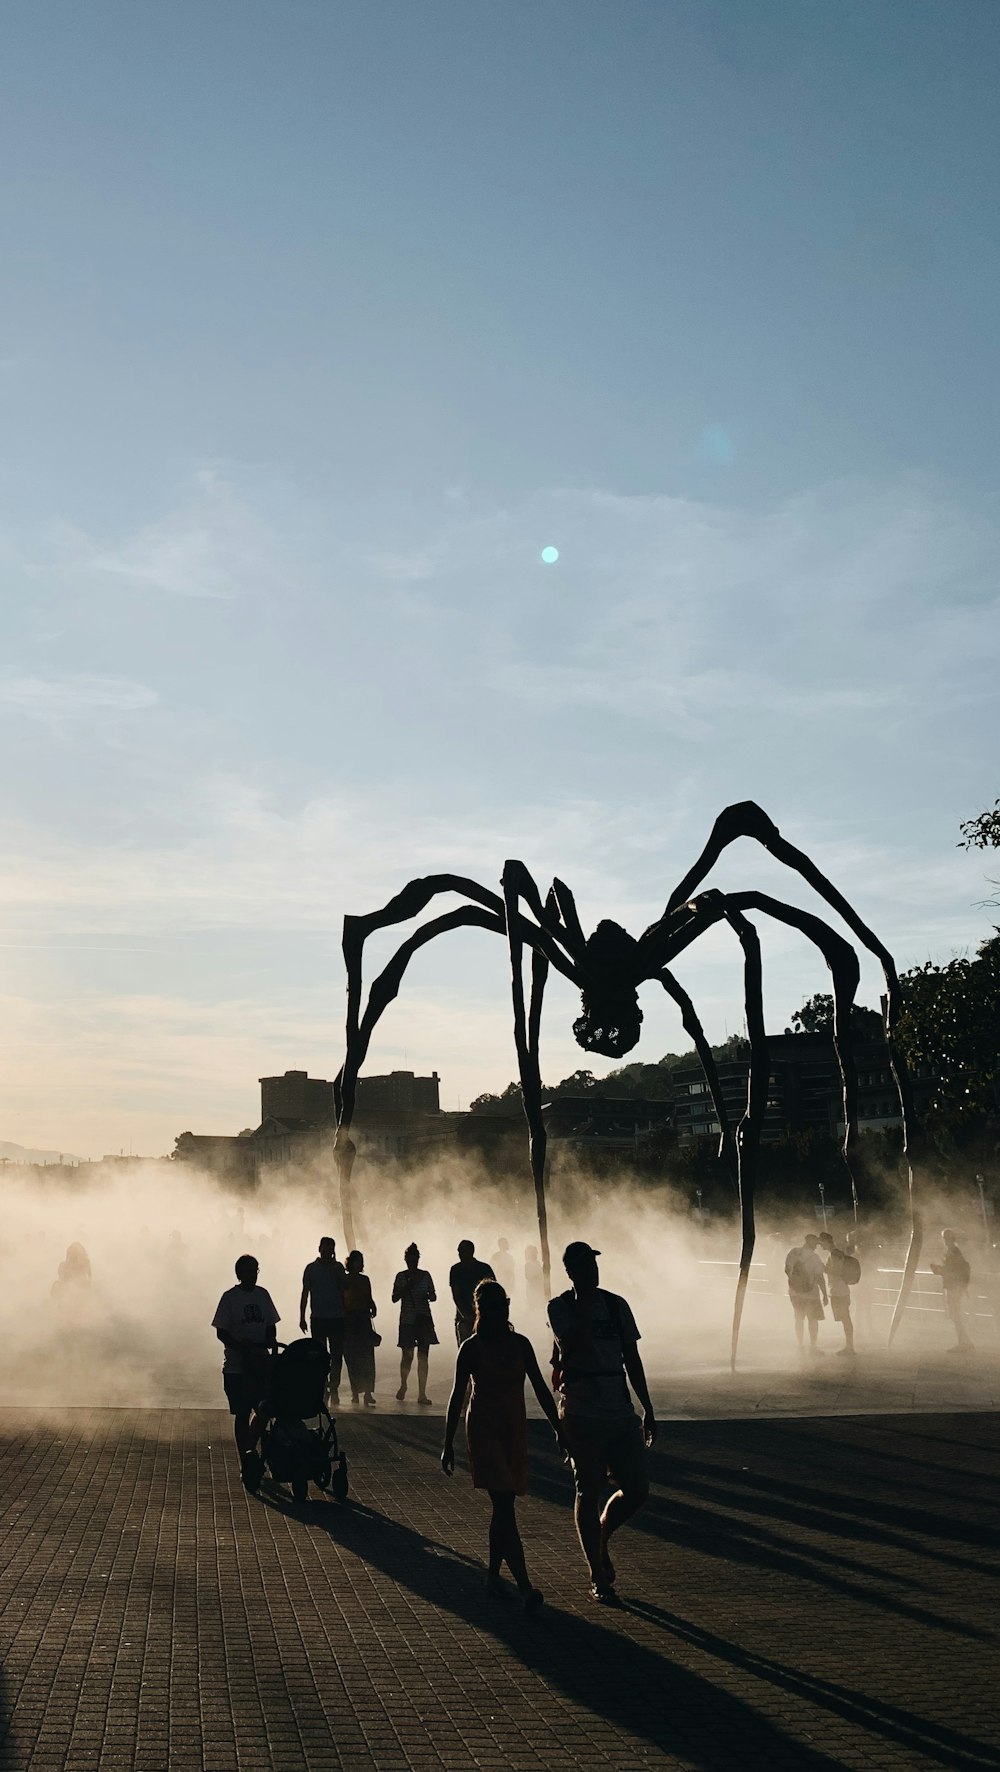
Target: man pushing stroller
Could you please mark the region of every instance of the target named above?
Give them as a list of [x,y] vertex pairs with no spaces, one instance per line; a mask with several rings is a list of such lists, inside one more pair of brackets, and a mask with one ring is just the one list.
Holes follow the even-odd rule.
[[244,1253],[234,1264],[238,1284],[223,1294],[211,1323],[224,1347],[223,1381],[230,1412],[234,1419],[234,1433],[240,1459],[241,1477],[246,1478],[248,1457],[256,1452],[260,1434],[256,1411],[267,1388],[269,1361],[277,1345],[276,1326],[280,1318],[268,1291],[258,1285],[259,1265],[255,1257]]

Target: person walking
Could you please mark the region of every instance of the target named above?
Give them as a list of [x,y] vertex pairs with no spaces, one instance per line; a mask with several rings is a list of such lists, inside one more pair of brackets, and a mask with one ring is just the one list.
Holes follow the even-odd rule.
[[353,1406],[357,1407],[362,1392],[365,1406],[375,1406],[375,1348],[381,1339],[375,1330],[373,1320],[377,1313],[369,1277],[364,1273],[364,1256],[360,1250],[352,1250],[347,1257],[343,1287],[344,1315],[344,1353]]
[[[548,1316],[555,1341],[553,1352],[553,1385],[560,1394],[559,1410],[564,1441],[573,1469],[576,1489],[575,1518],[578,1536],[590,1573],[592,1598],[602,1604],[617,1604],[614,1567],[609,1554],[609,1539],[647,1500],[649,1487],[645,1450],[654,1444],[657,1426],[638,1347],[639,1331],[627,1301],[599,1287],[598,1251],[580,1240],[569,1243],[562,1258],[572,1288],[549,1301]],[[629,1390],[630,1385],[642,1408],[642,1422],[636,1417]],[[610,1499],[601,1507],[609,1476],[615,1487]]]
[[508,1298],[512,1295],[514,1287],[514,1261],[510,1249],[509,1239],[499,1236],[496,1250],[490,1259],[491,1272],[507,1293]]
[[469,1239],[462,1239],[457,1248],[458,1260],[449,1270],[449,1285],[456,1309],[455,1324],[456,1340],[460,1346],[473,1332],[475,1313],[474,1295],[477,1287],[482,1280],[495,1278],[493,1266],[475,1258],[475,1244]]
[[804,1354],[804,1330],[808,1323],[809,1350],[812,1355],[820,1355],[817,1343],[819,1323],[825,1319],[825,1307],[828,1302],[826,1270],[817,1250],[819,1239],[815,1233],[805,1235],[801,1245],[789,1250],[784,1266],[789,1296],[793,1309],[796,1340],[800,1354]]
[[956,1331],[957,1340],[952,1352],[965,1352],[971,1350],[974,1345],[967,1331],[965,1320],[965,1304],[971,1278],[971,1268],[957,1241],[956,1232],[946,1228],[941,1234],[945,1252],[940,1263],[929,1263],[932,1272],[941,1277],[947,1313]]
[[243,1481],[247,1480],[247,1461],[256,1451],[260,1435],[255,1413],[266,1389],[269,1360],[276,1346],[276,1326],[280,1318],[268,1291],[258,1284],[259,1264],[254,1256],[245,1253],[235,1263],[236,1285],[223,1293],[211,1323],[224,1349],[223,1382],[230,1413],[234,1418],[234,1431]]
[[492,1504],[489,1538],[488,1584],[495,1592],[502,1589],[502,1568],[505,1561],[521,1594],[526,1613],[536,1612],[543,1602],[543,1593],[530,1581],[516,1517],[516,1499],[527,1492],[527,1429],[524,1392],[526,1378],[561,1444],[561,1427],[553,1397],[545,1383],[529,1339],[513,1330],[509,1320],[509,1298],[497,1281],[488,1278],[477,1285],[474,1297],[474,1332],[460,1344],[447,1412],[441,1466],[449,1478],[455,1469],[454,1438],[466,1394],[471,1383],[471,1395],[466,1416],[467,1447],[473,1487],[487,1490]]
[[396,1394],[397,1401],[405,1400],[415,1350],[417,1354],[418,1404],[428,1406],[432,1403],[426,1392],[429,1347],[438,1343],[430,1306],[437,1299],[432,1275],[419,1267],[420,1251],[415,1243],[411,1243],[404,1253],[405,1268],[396,1275],[391,1300],[400,1304],[398,1345],[401,1351],[400,1372],[400,1387]]
[[855,1355],[854,1330],[851,1312],[851,1287],[860,1277],[860,1264],[856,1256],[847,1250],[838,1248],[831,1232],[827,1231],[819,1235],[819,1243],[827,1255],[825,1269],[830,1307],[834,1320],[842,1325],[846,1344],[837,1353],[847,1356]]
[[330,1362],[329,1383],[330,1407],[339,1406],[339,1389],[342,1371],[345,1333],[343,1286],[345,1275],[343,1264],[336,1259],[336,1245],[333,1237],[321,1237],[318,1248],[318,1258],[307,1265],[303,1273],[300,1307],[300,1330],[303,1335],[307,1335],[306,1318],[307,1303],[311,1314],[309,1334],[328,1350]]

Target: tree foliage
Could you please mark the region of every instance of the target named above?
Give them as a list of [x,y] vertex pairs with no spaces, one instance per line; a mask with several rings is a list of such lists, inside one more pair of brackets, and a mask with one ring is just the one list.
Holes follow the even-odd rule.
[[[817,993],[806,1001],[793,1015],[791,1031],[800,1034],[812,1034],[823,1033],[832,1035],[834,1022],[834,998],[831,994]],[[874,1010],[855,1004],[852,1008],[852,1028],[856,1037],[876,1042],[884,1038],[884,1030],[881,1016]]]
[[903,975],[904,1007],[898,1029],[899,1045],[912,1071],[922,1071],[935,1082],[932,1119],[936,1129],[958,1134],[994,1117],[1000,1108],[1000,930],[980,945],[975,959],[959,958],[942,967],[928,963]]
[[959,846],[968,849],[1000,848],[1000,798],[991,809],[985,810],[972,819],[962,822],[959,827],[962,833],[963,840]]

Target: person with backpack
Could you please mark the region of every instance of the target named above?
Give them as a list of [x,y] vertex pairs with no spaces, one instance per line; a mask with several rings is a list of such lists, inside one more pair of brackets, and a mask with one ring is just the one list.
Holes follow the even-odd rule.
[[800,1354],[805,1352],[804,1341],[805,1324],[808,1324],[809,1350],[814,1356],[820,1354],[817,1344],[819,1323],[826,1317],[824,1308],[828,1301],[825,1266],[817,1252],[819,1237],[811,1232],[804,1237],[802,1245],[790,1250],[784,1262],[790,1300],[793,1308],[796,1338]]
[[974,1347],[965,1325],[965,1302],[971,1278],[970,1265],[958,1245],[955,1231],[946,1228],[942,1233],[945,1253],[941,1262],[929,1264],[932,1271],[942,1279],[946,1310],[956,1330],[957,1340],[952,1352],[965,1352]]
[[819,1243],[827,1253],[826,1276],[831,1310],[834,1320],[844,1328],[845,1346],[837,1352],[842,1355],[853,1356],[855,1352],[850,1287],[861,1279],[861,1267],[857,1257],[847,1250],[838,1248],[831,1233],[826,1231],[819,1236]]
[[[558,1393],[563,1438],[573,1470],[576,1488],[575,1517],[578,1536],[591,1576],[591,1597],[601,1604],[617,1605],[614,1568],[609,1553],[609,1538],[647,1500],[649,1489],[645,1450],[654,1444],[656,1423],[643,1366],[637,1349],[639,1332],[627,1301],[599,1287],[598,1251],[578,1240],[567,1245],[563,1259],[572,1288],[549,1301],[548,1317],[553,1333],[553,1387]],[[641,1422],[635,1415],[629,1385],[642,1406]],[[602,1511],[601,1504],[610,1477],[615,1489]]]

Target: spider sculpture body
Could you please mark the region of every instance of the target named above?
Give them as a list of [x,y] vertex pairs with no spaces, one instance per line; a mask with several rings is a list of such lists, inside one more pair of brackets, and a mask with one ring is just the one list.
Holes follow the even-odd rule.
[[[358,1076],[380,1016],[396,996],[411,956],[442,933],[462,927],[482,927],[506,938],[511,962],[514,1033],[526,1120],[546,1286],[550,1270],[545,1197],[546,1132],[542,1115],[539,1041],[543,996],[550,966],[581,989],[583,1009],[572,1030],[582,1049],[618,1059],[638,1044],[641,1023],[637,988],[647,981],[661,986],[678,1006],[683,1024],[699,1054],[720,1128],[720,1156],[734,1167],[740,1204],[742,1239],[732,1330],[732,1362],[735,1368],[740,1323],[755,1239],[754,1184],[770,1068],[764,1027],[760,946],[750,913],[762,914],[800,931],[821,951],[831,973],[834,1001],[834,1041],[843,1085],[844,1156],[856,1214],[858,1201],[852,1158],[856,1130],[857,1080],[853,1063],[851,1013],[860,973],[856,950],[822,918],[759,892],[695,892],[727,845],[749,835],[812,886],[880,963],[885,977],[885,1033],[899,1100],[908,1168],[911,1217],[910,1245],[890,1330],[890,1342],[902,1315],[920,1253],[922,1229],[914,1188],[916,1129],[909,1081],[893,1037],[900,1009],[900,982],[890,953],[809,857],[783,838],[771,819],[753,802],[742,802],[720,813],[701,855],[670,895],[663,915],[637,938],[607,919],[585,937],[571,891],[556,878],[544,899],[529,871],[517,860],[504,864],[500,895],[465,877],[443,873],[413,880],[378,912],[345,917],[343,943],[347,974],[347,1052],[336,1085],[338,1124],[335,1146],[347,1243],[353,1242],[350,1178],[356,1149],[350,1137]],[[710,1046],[690,998],[669,969],[672,961],[720,919],[728,923],[742,948],[747,1028],[751,1051],[746,1109],[735,1128],[730,1122]],[[376,931],[417,917],[435,897],[449,892],[466,901],[421,926],[405,940],[364,997],[363,962],[365,940]],[[524,950],[530,953],[530,987],[525,997]]]

